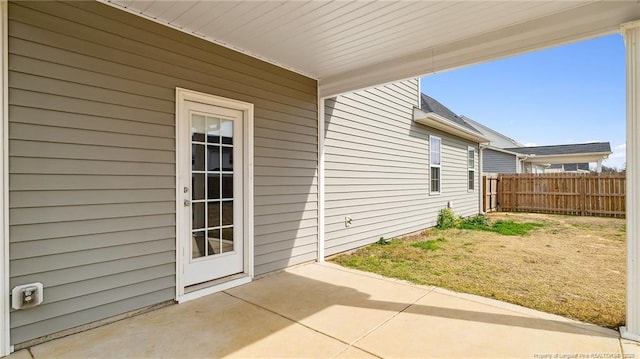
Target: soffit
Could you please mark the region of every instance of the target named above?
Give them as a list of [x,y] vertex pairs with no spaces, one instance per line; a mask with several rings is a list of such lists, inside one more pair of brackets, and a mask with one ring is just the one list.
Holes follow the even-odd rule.
[[616,31],[621,23],[640,18],[640,5],[635,2],[553,1],[312,1],[173,1],[101,0],[117,7],[284,67],[317,79],[323,96],[327,96],[489,60]]

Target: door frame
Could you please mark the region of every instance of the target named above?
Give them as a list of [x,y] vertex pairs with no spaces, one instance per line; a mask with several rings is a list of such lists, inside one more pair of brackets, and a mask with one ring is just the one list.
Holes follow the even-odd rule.
[[[253,169],[253,140],[254,104],[221,97],[182,88],[176,87],[175,122],[176,140],[175,144],[176,152],[176,193],[176,297],[176,301],[182,302],[194,299],[249,282],[254,276],[254,231],[253,190],[254,186]],[[189,138],[188,134],[181,133],[179,124],[180,118],[185,106],[185,101],[197,102],[209,105],[237,110],[243,113],[242,127],[243,145],[243,220],[243,272],[238,275],[231,276],[227,281],[219,281],[213,280],[210,286],[205,286],[185,294],[184,271],[185,266],[183,252],[185,250],[184,241],[180,240],[181,233],[189,223],[182,223],[180,216],[183,207],[181,199],[183,195],[180,184],[185,183],[191,183],[190,178],[185,178],[178,165],[188,154],[183,153],[178,143]]]

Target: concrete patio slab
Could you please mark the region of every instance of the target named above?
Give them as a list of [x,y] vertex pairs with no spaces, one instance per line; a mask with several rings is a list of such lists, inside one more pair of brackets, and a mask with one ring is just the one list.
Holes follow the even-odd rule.
[[335,355],[346,348],[345,344],[272,313],[223,293],[218,293],[200,299],[169,307],[77,334],[35,346],[31,350],[35,358],[202,358],[228,357],[290,357],[327,358]]
[[429,289],[395,283],[387,280],[363,276],[359,273],[344,271],[330,265],[307,265],[277,275],[262,281],[257,281],[250,286],[242,286],[227,291],[232,295],[245,300],[299,322],[304,325],[337,338],[347,343],[351,343],[390,318],[398,312],[428,293]]
[[621,339],[621,344],[622,348],[623,358],[640,358],[640,343],[629,340],[623,339]]
[[380,357],[376,356],[354,347],[349,347],[348,349],[340,353],[332,359],[371,359],[378,358]]
[[[227,357],[370,358],[419,357],[442,358],[507,358],[580,357],[622,357],[621,344],[617,332],[485,298],[410,284],[328,264],[310,264],[265,277],[243,286],[178,305],[171,306],[84,332],[38,345],[13,354],[10,359],[45,358],[200,358]],[[638,346],[627,342],[624,347],[630,352]]]
[[24,349],[15,352],[9,356],[9,358],[14,359],[32,359],[32,357],[28,350]]
[[[462,298],[452,292],[445,294],[433,291],[369,335],[356,343],[355,346],[384,357],[420,357],[425,355],[436,358],[500,357],[507,358],[534,358],[545,353],[558,354],[621,354],[617,331],[605,331],[598,327],[571,321],[567,319],[558,320],[544,319],[532,315],[530,310],[507,310],[493,304],[499,302],[484,298],[469,296]],[[396,345],[396,338],[402,338],[402,345]]]

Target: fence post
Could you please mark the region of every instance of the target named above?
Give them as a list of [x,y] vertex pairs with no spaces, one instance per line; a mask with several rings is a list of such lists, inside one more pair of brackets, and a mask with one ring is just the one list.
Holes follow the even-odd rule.
[[497,199],[496,200],[496,211],[503,211],[501,198],[504,197],[503,179],[503,175],[499,173],[496,183],[497,194],[496,195]]
[[516,182],[512,176],[511,181],[511,199],[510,203],[512,204],[512,210],[517,212],[518,208],[518,197],[516,193]]
[[485,214],[487,211],[487,195],[488,191],[487,180],[487,176],[485,175],[486,176],[482,176],[483,187],[482,190],[482,210]]
[[586,178],[584,175],[580,177],[578,189],[580,195],[579,198],[580,204],[579,204],[581,216],[585,216],[586,208]]

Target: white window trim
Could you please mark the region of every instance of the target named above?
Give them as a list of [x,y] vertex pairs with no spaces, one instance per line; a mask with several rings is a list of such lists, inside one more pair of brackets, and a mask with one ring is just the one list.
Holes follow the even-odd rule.
[[[467,190],[469,193],[473,193],[477,191],[477,184],[475,179],[476,169],[476,162],[477,162],[475,158],[477,153],[476,148],[472,146],[468,146],[467,153]],[[469,189],[469,171],[473,171],[473,189]],[[471,151],[473,151],[473,166],[469,167],[469,158],[470,160],[469,153]]]
[[2,292],[0,303],[2,310],[0,317],[0,356],[9,355],[14,349],[10,341],[9,279],[9,259],[8,196],[8,82],[8,12],[7,1],[3,0],[0,3],[0,46],[2,50],[1,75],[1,81],[0,98],[2,102],[1,117],[2,124],[0,131],[0,137],[2,142],[2,146],[0,158],[2,170],[2,174],[0,182],[0,202],[2,203],[0,209],[0,232],[3,236],[2,251],[0,258],[0,284]]
[[253,192],[254,184],[253,166],[254,150],[253,138],[254,126],[254,104],[180,88],[176,88],[175,120],[176,134],[176,184],[182,174],[178,165],[184,155],[178,143],[183,133],[179,133],[180,126],[178,126],[179,117],[182,112],[185,101],[191,101],[235,109],[243,112],[243,139],[244,143],[243,154],[244,185],[243,208],[245,212],[244,219],[244,273],[248,276],[229,282],[223,283],[186,294],[183,273],[184,262],[182,253],[183,242],[179,239],[184,225],[179,218],[182,203],[178,200],[182,195],[180,188],[176,185],[176,290],[175,296],[178,303],[194,299],[250,281],[254,276],[254,196]]
[[[442,191],[442,182],[443,184],[442,177],[442,140],[439,136],[429,135],[429,195],[439,195]],[[433,139],[439,140],[439,144],[440,164],[434,165],[432,162],[432,143]],[[438,180],[439,182],[439,186],[438,191],[433,191],[432,187],[431,178],[432,174],[431,169],[434,168],[440,168],[439,175],[440,175]]]

